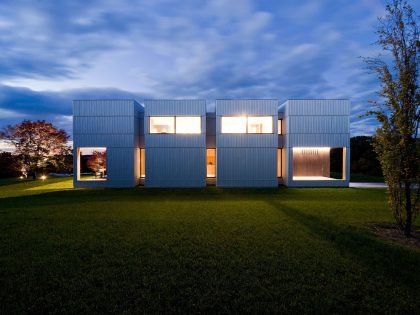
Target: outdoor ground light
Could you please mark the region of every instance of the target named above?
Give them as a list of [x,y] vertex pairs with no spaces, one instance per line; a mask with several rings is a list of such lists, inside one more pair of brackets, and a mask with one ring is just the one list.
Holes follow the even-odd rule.
[[44,180],[42,181],[46,180],[47,177],[44,175],[43,174],[40,178],[42,179],[40,180]]

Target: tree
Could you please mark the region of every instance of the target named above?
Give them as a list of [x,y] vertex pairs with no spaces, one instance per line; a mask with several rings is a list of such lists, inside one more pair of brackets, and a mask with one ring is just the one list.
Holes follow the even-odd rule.
[[350,160],[351,173],[357,173],[374,176],[382,176],[382,172],[380,162],[379,164],[378,156],[374,149],[374,138],[370,136],[355,136],[350,139],[351,161]]
[[379,159],[388,188],[388,202],[398,225],[402,228],[407,237],[411,235],[412,224],[419,209],[419,188],[420,146],[418,136],[420,116],[419,108],[420,98],[418,87],[418,78],[419,52],[420,48],[418,18],[412,8],[405,0],[396,0],[386,5],[386,16],[380,19],[380,24],[377,31],[378,37],[378,44],[386,54],[373,58],[365,58],[369,69],[376,73],[381,84],[379,94],[381,101],[370,101],[372,108],[367,114],[375,116],[380,123],[380,127],[376,130],[374,147]]
[[106,151],[93,151],[87,162],[87,164],[88,168],[95,172],[97,174],[98,172],[102,178],[105,174],[106,168]]
[[66,155],[70,154],[70,148],[67,144],[69,137],[64,130],[58,129],[49,122],[43,121],[34,121],[26,120],[13,126],[7,126],[0,134],[1,137],[11,143],[15,148],[14,154],[18,157],[24,170],[35,179],[38,172],[46,167],[48,163],[59,167]]
[[16,158],[12,153],[8,152],[0,152],[0,178],[4,178],[13,177],[19,176],[21,173],[21,169],[19,161]]

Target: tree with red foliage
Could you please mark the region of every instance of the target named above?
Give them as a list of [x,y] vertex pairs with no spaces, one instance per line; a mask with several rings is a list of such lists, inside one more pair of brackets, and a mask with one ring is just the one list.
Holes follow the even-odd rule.
[[14,153],[21,162],[24,171],[35,179],[39,171],[46,167],[47,163],[54,165],[59,165],[66,155],[70,154],[71,150],[67,143],[69,137],[65,131],[57,128],[50,123],[43,120],[33,121],[25,120],[15,125],[10,125],[3,129],[0,134],[0,138],[6,140],[15,147]]
[[102,178],[105,174],[106,168],[106,151],[93,151],[87,162],[87,164],[88,168],[95,172],[95,175],[99,173]]

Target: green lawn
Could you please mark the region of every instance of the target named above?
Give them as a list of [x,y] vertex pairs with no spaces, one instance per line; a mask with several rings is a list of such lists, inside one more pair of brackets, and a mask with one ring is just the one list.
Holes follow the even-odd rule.
[[116,189],[74,190],[69,179],[50,179],[42,183],[29,181],[0,186],[0,314],[45,314],[52,313],[85,314],[124,313],[313,313],[322,314],[343,313],[414,314],[420,310],[420,251],[380,240],[367,227],[373,222],[392,222],[386,206],[384,189],[219,189],[214,187],[198,190]]

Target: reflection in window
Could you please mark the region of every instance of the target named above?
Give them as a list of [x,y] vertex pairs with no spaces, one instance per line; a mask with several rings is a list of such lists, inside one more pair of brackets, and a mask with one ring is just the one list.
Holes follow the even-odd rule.
[[221,118],[221,133],[246,133],[247,125],[247,120],[245,116],[242,116],[234,117],[225,116]]
[[100,147],[99,148],[93,147],[85,147],[81,148],[78,148],[77,165],[77,180],[93,180],[102,181],[107,179],[107,161],[106,148]]
[[200,134],[201,132],[201,117],[199,116],[191,116],[187,117],[181,116],[177,116],[176,119],[176,133],[179,134]]
[[216,175],[216,149],[207,149],[206,156],[206,165],[207,167],[206,176],[214,178]]
[[273,131],[273,120],[271,116],[258,116],[254,117],[250,116],[248,118],[248,133],[272,133]]
[[151,116],[149,122],[150,122],[150,126],[149,127],[150,133],[174,133],[175,131],[175,119],[173,116],[169,116],[165,117],[164,116],[160,117],[156,116]]

